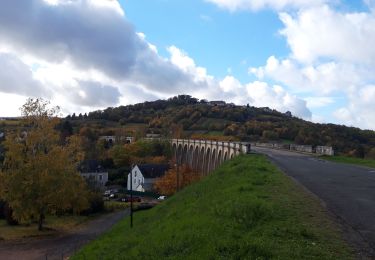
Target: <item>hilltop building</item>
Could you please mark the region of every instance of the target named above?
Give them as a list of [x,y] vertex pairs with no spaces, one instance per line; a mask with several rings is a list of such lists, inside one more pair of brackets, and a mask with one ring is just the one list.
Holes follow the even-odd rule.
[[226,106],[226,102],[224,101],[211,101],[210,100],[209,105],[214,106]]

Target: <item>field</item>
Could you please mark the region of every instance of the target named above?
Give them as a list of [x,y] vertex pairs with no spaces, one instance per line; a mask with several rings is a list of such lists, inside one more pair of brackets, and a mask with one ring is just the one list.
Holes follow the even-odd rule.
[[9,226],[4,219],[0,219],[0,240],[15,240],[24,238],[35,237],[41,237],[58,235],[78,228],[82,225],[91,220],[98,218],[104,214],[116,211],[125,209],[129,207],[128,203],[113,201],[105,201],[104,203],[105,211],[100,213],[93,214],[88,216],[69,215],[59,216],[55,216],[47,215],[44,226],[46,228],[42,231],[37,231],[37,222],[24,223],[14,226]]
[[134,216],[134,228],[129,228],[129,217],[116,225],[108,232],[79,251],[72,259],[166,259],[307,259],[354,259],[352,250],[342,238],[342,234],[338,226],[333,222],[319,202],[277,169],[262,155],[243,155],[225,163],[216,171],[199,182],[186,188],[151,210],[138,212]]
[[40,237],[51,236],[66,232],[70,230],[74,229],[97,216],[64,216],[60,217],[54,216],[47,216],[45,222],[45,230],[41,231],[37,231],[37,223],[22,224],[15,226],[8,226],[5,220],[0,220],[0,240],[16,240],[24,238],[35,237]]
[[344,156],[323,156],[321,157],[327,160],[342,163],[352,164],[357,165],[364,166],[368,167],[375,168],[375,160],[371,159],[366,159],[356,158]]

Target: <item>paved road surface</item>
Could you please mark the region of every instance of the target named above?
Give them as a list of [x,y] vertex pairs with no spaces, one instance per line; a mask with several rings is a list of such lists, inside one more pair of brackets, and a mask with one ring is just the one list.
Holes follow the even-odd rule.
[[63,235],[58,237],[34,240],[29,239],[21,242],[0,242],[0,260],[20,260],[29,259],[33,260],[46,259],[65,259],[89,241],[94,239],[99,235],[108,230],[116,223],[124,217],[129,214],[129,210],[124,210],[126,211],[117,212],[106,215],[90,222],[84,227],[70,234]]
[[[351,235],[351,239],[353,243],[361,243],[364,247],[363,240],[368,243],[367,254],[375,257],[374,253],[375,247],[375,169],[330,162],[314,157],[285,151],[254,147],[255,151],[267,154],[285,173],[296,180],[321,199],[326,205],[329,210],[340,219],[346,226],[349,225],[354,231],[356,238]],[[362,250],[367,250],[363,247]],[[358,239],[363,241],[357,241]]]

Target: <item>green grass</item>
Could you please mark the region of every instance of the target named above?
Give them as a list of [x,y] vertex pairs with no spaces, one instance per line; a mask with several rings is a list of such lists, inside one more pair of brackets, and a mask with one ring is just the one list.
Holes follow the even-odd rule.
[[343,163],[351,164],[375,168],[375,160],[371,159],[366,159],[356,158],[344,156],[324,156],[320,157],[323,158],[327,160],[336,162]]
[[318,201],[274,167],[263,155],[243,155],[225,163],[211,175],[183,190],[151,210],[135,213],[133,230],[129,228],[129,218],[124,219],[113,227],[110,231],[81,249],[72,259],[354,259],[353,252],[344,240],[338,227],[329,217]]
[[207,132],[207,135],[212,136],[223,136],[223,131],[211,131]]
[[122,202],[116,201],[105,201],[104,203],[105,209],[107,212],[111,212],[119,210],[121,210],[125,209],[129,207],[129,203]]
[[87,216],[63,216],[59,217],[55,216],[47,216],[45,222],[44,226],[45,230],[41,231],[38,231],[36,222],[32,223],[24,223],[19,225],[13,226],[8,225],[5,220],[0,220],[0,240],[16,240],[24,238],[33,237],[41,237],[57,235],[77,228],[77,227],[98,216],[99,215]]

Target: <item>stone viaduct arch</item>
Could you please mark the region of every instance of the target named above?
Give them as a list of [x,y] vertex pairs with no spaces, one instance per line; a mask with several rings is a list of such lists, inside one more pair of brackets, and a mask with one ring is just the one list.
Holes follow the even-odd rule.
[[206,175],[217,168],[220,164],[227,160],[231,159],[236,156],[243,153],[248,153],[250,150],[250,143],[230,142],[212,141],[204,140],[176,139],[171,139],[172,146],[172,150],[178,164],[187,164],[195,170],[199,171]]

